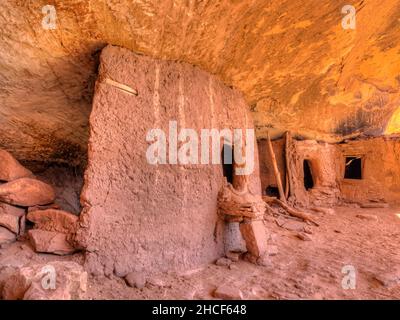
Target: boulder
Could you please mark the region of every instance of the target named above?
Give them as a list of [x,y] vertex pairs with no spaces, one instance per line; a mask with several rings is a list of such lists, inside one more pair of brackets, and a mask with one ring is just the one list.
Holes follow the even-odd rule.
[[54,201],[55,197],[55,193],[52,187],[45,183],[35,179],[27,178],[22,178],[0,185],[0,201],[15,205],[30,207],[28,206],[42,205],[50,203]]
[[238,268],[237,264],[233,263],[230,265],[229,264],[229,269],[232,270],[239,270],[239,266]]
[[268,253],[266,253],[261,256],[257,258],[256,263],[258,265],[266,267],[270,267],[271,265],[271,260]]
[[59,255],[66,255],[71,254],[75,252],[75,248],[70,244],[67,234],[57,232],[41,230],[37,229],[33,229],[28,231],[29,238],[36,252],[47,253],[51,253]]
[[74,262],[66,262],[57,261],[46,264],[41,264],[19,268],[5,280],[2,291],[2,296],[4,300],[70,300],[84,299],[87,288],[87,274],[80,265]]
[[242,253],[242,252],[233,251],[229,251],[226,253],[226,257],[232,261],[235,262],[239,261],[240,257]]
[[27,219],[35,224],[35,228],[40,230],[51,231],[68,234],[74,234],[76,230],[78,220],[77,216],[71,213],[65,211],[54,209],[48,209],[46,210],[41,210],[29,212],[26,217]]
[[232,260],[231,260],[227,258],[218,258],[220,259],[216,260],[215,264],[218,266],[222,266],[229,267],[230,264],[232,264]]
[[32,176],[32,172],[27,169],[20,164],[10,153],[4,150],[0,149],[0,181],[12,181],[21,178]]
[[313,231],[311,227],[309,226],[304,226],[303,231],[308,234],[313,234]]
[[10,205],[6,203],[1,203],[0,201],[0,214],[6,214],[13,215],[19,217],[21,217],[25,215],[25,209],[11,205]]
[[0,202],[0,225],[19,235],[23,233],[25,226],[24,220],[25,214],[25,209]]
[[140,289],[144,288],[146,284],[146,276],[143,274],[145,273],[137,272],[130,272],[125,278],[125,280],[128,286]]
[[241,300],[243,299],[243,295],[240,289],[236,288],[232,286],[228,285],[225,284],[218,287],[214,292],[213,296],[220,299],[227,300]]
[[164,281],[162,279],[152,276],[154,277],[149,277],[146,282],[150,287],[161,287],[161,288],[166,286]]
[[0,226],[0,245],[8,244],[16,241],[16,235],[12,232],[10,231],[6,228]]
[[19,234],[19,217],[14,215],[8,214],[0,213],[0,226],[4,227],[16,234]]

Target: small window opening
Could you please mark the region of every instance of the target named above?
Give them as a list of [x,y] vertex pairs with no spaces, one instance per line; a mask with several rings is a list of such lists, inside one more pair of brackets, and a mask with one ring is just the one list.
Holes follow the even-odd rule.
[[234,158],[233,149],[232,145],[224,144],[221,155],[222,164],[223,170],[223,174],[227,179],[228,183],[233,183],[233,170],[234,170],[233,166]]
[[270,186],[272,185],[268,186],[265,190],[265,194],[270,197],[275,197],[279,198],[279,191],[277,187],[275,186]]
[[361,157],[346,157],[345,160],[345,174],[344,178],[347,179],[362,179],[362,161]]
[[314,186],[314,182],[311,169],[311,165],[309,160],[304,160],[303,162],[304,180],[304,186],[306,190],[312,189]]

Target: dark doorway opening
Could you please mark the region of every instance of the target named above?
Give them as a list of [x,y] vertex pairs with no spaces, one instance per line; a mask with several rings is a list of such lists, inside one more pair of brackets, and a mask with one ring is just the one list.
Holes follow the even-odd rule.
[[362,179],[362,159],[359,157],[346,157],[345,160],[345,174],[344,178],[347,179]]
[[228,182],[232,184],[233,182],[233,173],[234,167],[233,169],[234,156],[233,152],[234,152],[232,145],[224,144],[221,155],[222,164],[223,168],[223,173],[224,177],[226,177]]
[[304,186],[306,190],[308,190],[314,187],[314,182],[311,169],[311,165],[309,160],[304,160],[303,163],[304,181]]
[[268,186],[265,190],[265,194],[270,197],[275,197],[279,198],[279,189],[277,187],[273,186]]

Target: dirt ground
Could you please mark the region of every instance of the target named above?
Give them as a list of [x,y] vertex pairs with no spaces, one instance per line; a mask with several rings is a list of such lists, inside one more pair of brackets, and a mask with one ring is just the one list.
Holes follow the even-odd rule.
[[[229,267],[211,264],[198,269],[179,274],[175,272],[151,277],[145,288],[139,289],[128,287],[122,278],[90,277],[87,295],[88,299],[213,299],[212,293],[219,285],[226,284],[241,290],[245,299],[400,299],[400,270],[395,268],[400,265],[400,254],[398,248],[400,240],[400,206],[382,209],[365,209],[345,207],[337,207],[332,214],[315,214],[316,219],[320,225],[306,227],[310,241],[305,241],[298,238],[297,231],[284,229],[289,220],[290,229],[295,229],[303,224],[291,218],[267,217],[265,224],[270,235],[270,245],[275,248],[274,254],[270,256],[270,264],[265,267],[257,266],[242,260],[235,262]],[[17,242],[6,248],[0,250],[0,276],[2,267],[60,260],[71,260],[82,263],[83,259],[82,253],[66,257],[34,253],[28,243]],[[356,289],[342,289],[342,281],[346,274],[342,273],[342,267],[351,265],[356,271]],[[390,279],[393,285],[389,284],[385,285],[374,278]]]

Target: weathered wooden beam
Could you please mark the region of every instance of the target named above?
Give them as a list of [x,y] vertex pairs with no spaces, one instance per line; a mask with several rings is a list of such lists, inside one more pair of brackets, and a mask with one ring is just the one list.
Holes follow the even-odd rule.
[[271,141],[270,136],[268,131],[267,134],[267,139],[269,151],[272,163],[275,176],[279,192],[280,198],[285,204],[286,202],[286,198],[283,190],[281,178],[278,167],[275,155]]
[[319,224],[312,218],[310,214],[303,212],[297,210],[289,206],[285,203],[284,202],[279,200],[280,199],[274,199],[273,202],[279,205],[290,215],[301,219],[305,221],[308,221],[312,223],[317,226],[319,226]]
[[290,155],[289,150],[292,145],[292,137],[290,132],[288,130],[285,135],[285,151],[286,171],[286,178],[288,194],[291,195],[293,195],[293,190],[292,177],[290,161]]

